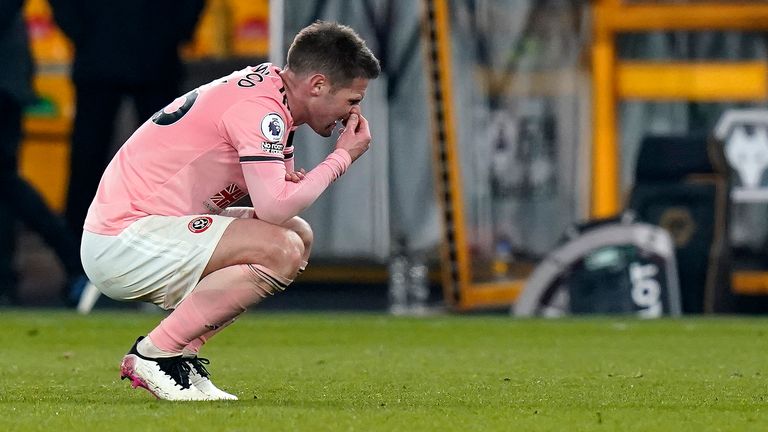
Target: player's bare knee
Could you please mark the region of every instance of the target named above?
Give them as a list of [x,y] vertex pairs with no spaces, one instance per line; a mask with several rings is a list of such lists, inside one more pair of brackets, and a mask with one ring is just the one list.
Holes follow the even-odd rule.
[[292,279],[302,264],[302,258],[304,251],[304,243],[300,236],[295,232],[291,230],[284,230],[270,242],[270,250],[264,265],[281,275]]
[[301,218],[295,216],[291,229],[298,234],[302,241],[304,246],[304,249],[307,250],[311,249],[314,237],[312,229],[308,222]]
[[304,239],[296,232],[292,232],[287,235],[286,255],[285,264],[290,270],[292,278],[296,273],[303,263],[303,258],[306,246]]

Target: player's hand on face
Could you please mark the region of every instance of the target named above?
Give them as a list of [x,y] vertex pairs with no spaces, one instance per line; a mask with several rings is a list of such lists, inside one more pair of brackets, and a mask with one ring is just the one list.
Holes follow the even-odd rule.
[[342,119],[342,125],[339,130],[339,134],[343,133],[347,125],[347,123],[351,114],[355,114],[360,115],[361,113],[359,105],[354,105],[350,110],[349,114],[346,119]]
[[304,179],[305,177],[306,172],[303,168],[298,171],[288,172],[286,172],[285,180],[297,183]]
[[368,150],[371,140],[371,136],[367,119],[360,113],[359,109],[353,109],[346,123],[343,131],[338,138],[335,149],[344,149],[349,153],[353,162]]

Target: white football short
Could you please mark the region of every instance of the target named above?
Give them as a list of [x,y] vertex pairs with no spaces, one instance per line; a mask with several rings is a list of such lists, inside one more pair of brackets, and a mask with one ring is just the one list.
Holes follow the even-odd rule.
[[154,303],[164,309],[174,309],[198,283],[203,272],[228,225],[237,218],[252,217],[253,209],[240,207],[228,209],[220,215],[160,216],[148,216],[137,220],[116,236],[110,236],[84,232],[81,249],[81,258],[86,273],[92,283],[106,296],[121,301],[142,301]]

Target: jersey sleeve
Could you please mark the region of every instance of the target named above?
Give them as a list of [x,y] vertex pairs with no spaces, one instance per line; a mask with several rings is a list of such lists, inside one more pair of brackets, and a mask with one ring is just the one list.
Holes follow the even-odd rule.
[[269,99],[264,99],[263,101],[247,100],[239,102],[228,109],[222,116],[221,123],[230,143],[237,151],[241,161],[283,162],[284,139],[287,133],[286,120],[286,114],[279,102]]
[[285,113],[280,110],[280,105],[275,101],[274,106],[253,101],[246,101],[231,107],[222,118],[222,122],[231,143],[238,152],[245,182],[257,218],[278,225],[297,215],[315,201],[330,184],[343,174],[351,164],[351,157],[346,150],[339,149],[330,154],[320,163],[306,174],[300,182],[285,181],[286,173],[289,169],[293,171],[293,148],[291,136],[283,137],[287,132],[285,126]]
[[256,217],[262,220],[279,225],[298,214],[314,202],[330,184],[343,174],[352,162],[349,153],[342,149],[337,149],[326,157],[321,163],[307,173],[302,180],[296,183],[285,180],[285,168],[283,164],[248,162],[241,163],[245,180],[251,199]]

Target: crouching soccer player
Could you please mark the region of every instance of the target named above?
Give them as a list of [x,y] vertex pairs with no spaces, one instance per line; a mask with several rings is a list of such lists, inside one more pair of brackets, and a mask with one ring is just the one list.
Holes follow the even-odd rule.
[[[285,69],[268,64],[245,68],[181,96],[149,119],[127,140],[106,169],[85,221],[81,255],[88,277],[106,295],[117,300],[150,302],[172,311],[157,327],[138,339],[121,363],[121,376],[164,400],[217,400],[238,398],[214,386],[205,367],[209,360],[197,356],[202,345],[260,299],[284,290],[307,264],[313,239],[310,226],[297,216],[368,149],[371,138],[368,123],[358,108],[370,81],[380,74],[379,62],[351,28],[330,22],[317,22],[298,32],[289,50]],[[332,153],[310,172],[294,171],[292,133],[301,123],[327,138],[341,122],[343,127]],[[254,207],[228,207],[248,194]]]

